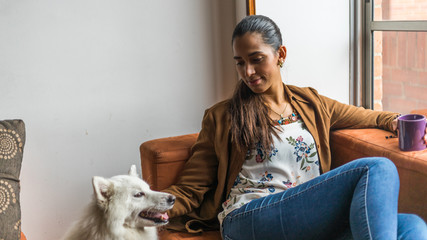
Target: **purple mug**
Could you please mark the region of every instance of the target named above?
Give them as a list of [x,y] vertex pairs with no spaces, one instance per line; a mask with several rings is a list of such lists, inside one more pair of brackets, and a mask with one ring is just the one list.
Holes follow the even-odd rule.
[[400,150],[405,151],[417,151],[421,150],[426,149],[426,145],[424,140],[424,136],[426,132],[426,117],[422,115],[416,114],[406,114],[408,115],[403,115],[398,118],[397,128],[399,132],[398,137],[399,146]]

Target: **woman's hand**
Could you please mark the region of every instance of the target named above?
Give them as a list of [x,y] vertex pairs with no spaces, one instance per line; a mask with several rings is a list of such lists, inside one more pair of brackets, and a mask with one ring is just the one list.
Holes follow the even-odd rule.
[[392,123],[393,131],[396,131],[397,129],[397,118],[393,120]]
[[426,128],[426,135],[425,133],[424,138],[425,144],[427,144],[427,125]]

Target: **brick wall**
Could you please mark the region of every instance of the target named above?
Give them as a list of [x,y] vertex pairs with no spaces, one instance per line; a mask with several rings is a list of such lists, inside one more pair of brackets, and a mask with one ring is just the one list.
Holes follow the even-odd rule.
[[[423,109],[427,108],[427,32],[374,32],[374,109],[407,113],[414,109]],[[375,12],[375,20],[427,20],[427,0],[418,0],[416,4],[411,0],[376,0],[374,8]]]

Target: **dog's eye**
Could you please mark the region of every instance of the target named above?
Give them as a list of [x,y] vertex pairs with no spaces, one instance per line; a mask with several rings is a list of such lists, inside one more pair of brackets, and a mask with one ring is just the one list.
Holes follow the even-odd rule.
[[135,194],[134,197],[139,198],[144,196],[146,194],[143,192],[139,192]]

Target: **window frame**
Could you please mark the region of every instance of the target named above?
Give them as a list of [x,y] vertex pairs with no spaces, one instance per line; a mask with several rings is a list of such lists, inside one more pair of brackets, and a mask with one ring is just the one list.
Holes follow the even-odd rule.
[[427,21],[425,20],[414,21],[400,20],[398,21],[394,20],[374,21],[374,0],[350,0],[353,1],[351,9],[352,15],[351,25],[353,30],[351,34],[355,51],[351,51],[353,54],[351,62],[353,62],[351,69],[353,70],[350,81],[350,103],[354,105],[361,106],[366,108],[373,109],[374,105],[374,70],[373,66],[374,52],[374,31],[389,31],[420,32],[427,32]]
[[247,16],[251,15],[255,15],[256,14],[256,10],[255,6],[256,6],[255,0],[246,0],[246,12]]

